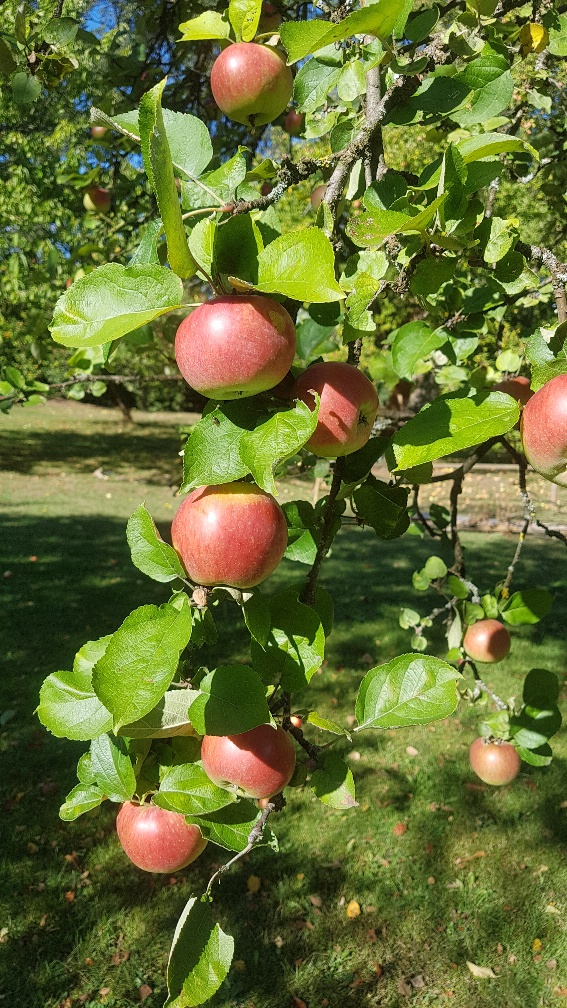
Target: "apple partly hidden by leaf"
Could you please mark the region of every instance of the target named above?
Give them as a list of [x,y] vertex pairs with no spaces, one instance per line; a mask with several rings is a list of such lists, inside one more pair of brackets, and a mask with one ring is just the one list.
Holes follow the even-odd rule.
[[468,656],[477,662],[486,663],[496,663],[502,661],[509,653],[511,642],[509,632],[503,624],[495,619],[485,619],[476,622],[467,628],[463,641],[463,647]]
[[515,747],[509,743],[502,741],[492,741],[479,737],[471,745],[469,751],[469,758],[472,769],[483,782],[495,786],[499,786],[511,783],[517,776],[520,770],[521,762],[519,755]]
[[544,478],[562,487],[567,487],[567,373],[553,378],[539,389],[530,399],[524,408],[521,420],[521,431],[524,451],[529,464]]
[[186,823],[184,816],[178,813],[160,808],[152,804],[139,805],[133,802],[125,802],[120,808],[116,822],[118,837],[122,847],[129,858],[136,866],[146,871],[168,873],[174,872],[188,865],[201,854],[208,842],[202,835],[198,826]]
[[520,402],[522,406],[526,405],[528,401],[534,394],[530,387],[530,378],[521,375],[511,378],[505,379],[495,385],[493,389],[506,393],[516,400]]
[[316,211],[321,204],[325,196],[326,190],[326,184],[320,184],[313,189],[310,195],[310,200],[312,209]]
[[111,206],[111,195],[106,189],[96,186],[89,186],[86,190],[83,196],[83,205],[87,211],[94,213],[99,212],[108,213]]
[[93,125],[91,128],[91,134],[92,138],[98,140],[102,139],[105,135],[107,131],[107,127],[99,125]]
[[297,137],[302,133],[304,126],[305,116],[294,109],[292,109],[287,114],[284,121],[284,130],[292,137]]
[[264,2],[261,9],[261,14],[258,25],[257,31],[257,35],[270,33],[274,34],[278,32],[282,19],[280,14],[272,3]]
[[289,734],[280,727],[275,728],[267,723],[244,733],[230,736],[205,736],[202,743],[201,756],[203,766],[210,779],[218,786],[235,785],[249,797],[260,799],[269,798],[281,791],[291,780],[295,767],[295,749]]
[[210,81],[213,95],[218,106],[230,119],[253,128],[270,123],[282,113],[291,99],[293,87],[292,73],[279,51],[271,47],[251,42],[238,42],[230,45],[220,53],[213,65]]
[[282,558],[288,542],[287,524],[282,509],[273,497],[252,483],[234,482],[229,484],[201,487],[192,491],[184,501],[173,519],[171,532],[172,542],[182,561],[189,577],[195,583],[206,586],[225,585],[241,589],[253,588],[271,574]]
[[320,407],[317,425],[306,446],[313,454],[326,458],[334,458],[350,454],[364,446],[369,439],[377,413],[379,403],[376,389],[370,380],[354,366],[341,362],[320,362],[310,366],[298,378],[292,392],[292,398],[302,400],[313,410],[315,402],[312,390],[320,395]]
[[181,324],[175,337],[175,356],[181,373],[190,386],[205,396],[219,400],[231,400],[252,396],[275,386],[285,377],[294,359],[296,344],[296,332],[292,319],[283,306],[273,299],[262,296],[229,295],[215,298],[194,309]]

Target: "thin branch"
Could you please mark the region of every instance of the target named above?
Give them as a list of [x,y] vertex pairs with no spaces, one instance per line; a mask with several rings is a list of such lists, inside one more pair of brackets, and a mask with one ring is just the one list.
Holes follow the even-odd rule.
[[419,495],[420,485],[414,485],[412,488],[412,507],[415,511],[416,516],[419,522],[432,538],[442,538],[443,532],[435,528],[428,520],[420,508],[419,503]]
[[524,524],[519,536],[514,556],[512,561],[508,568],[506,578],[502,587],[501,593],[504,598],[509,597],[509,591],[516,565],[517,565],[530,525],[530,517],[525,517]]
[[[290,187],[299,183],[324,168],[330,167],[337,159],[338,155],[330,155],[329,157],[318,159],[303,159],[295,163],[286,155],[282,160],[282,166],[278,173],[278,180],[268,195],[249,200],[239,200],[232,206],[230,211],[234,216],[254,210],[265,210],[279,200]],[[230,212],[227,208],[225,212]]]
[[249,834],[246,847],[218,869],[210,879],[207,887],[206,894],[209,894],[214,883],[223,874],[227,871],[237,862],[250,852],[255,845],[261,838],[266,821],[271,813],[275,811],[281,811],[285,805],[285,800],[281,793],[272,797],[264,809],[258,821]]
[[461,673],[467,665],[471,668],[478,688],[492,699],[496,707],[500,710],[508,710],[508,704],[491,689],[480,677],[474,661],[468,657],[464,657],[459,660],[458,669]]
[[335,517],[335,506],[338,494],[340,490],[343,467],[343,458],[338,458],[334,464],[333,475],[330,490],[326,502],[320,539],[315,559],[309,573],[305,587],[300,597],[301,601],[306,605],[313,605],[320,569],[330,547],[333,536],[333,525]]

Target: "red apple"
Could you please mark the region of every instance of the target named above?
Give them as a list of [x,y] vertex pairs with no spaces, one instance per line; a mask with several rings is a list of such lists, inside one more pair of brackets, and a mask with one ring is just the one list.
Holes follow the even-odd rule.
[[167,873],[174,872],[188,865],[201,854],[207,843],[198,826],[186,823],[184,816],[178,813],[160,808],[153,804],[141,805],[132,802],[126,802],[121,807],[117,816],[116,825],[119,840],[126,854],[136,866],[146,871]]
[[311,206],[313,210],[317,210],[321,204],[324,198],[326,190],[326,184],[320,184],[312,190],[310,197]]
[[294,109],[292,109],[287,114],[284,121],[284,128],[291,137],[297,137],[303,132],[305,116]]
[[89,186],[86,190],[83,196],[83,204],[86,210],[93,213],[99,211],[103,213],[108,213],[111,205],[111,197],[109,192],[102,188],[95,186]]
[[273,188],[273,183],[268,182],[264,182],[261,187],[260,191],[262,196],[266,196],[270,194]]
[[95,125],[91,127],[91,135],[93,138],[98,140],[103,138],[107,130],[107,128],[103,126],[99,125]]
[[516,400],[520,402],[523,407],[534,394],[530,388],[530,378],[523,376],[516,376],[516,377],[505,379],[495,385],[493,389],[506,393]]
[[281,791],[290,781],[295,769],[295,749],[289,734],[280,727],[274,728],[270,725],[263,724],[245,733],[228,736],[205,736],[202,743],[201,756],[203,767],[213,783],[222,786],[229,784],[235,785],[249,797],[260,799],[271,797]]
[[264,125],[276,119],[289,103],[292,94],[293,82],[291,71],[281,54],[275,48],[250,42],[238,42],[230,45],[220,53],[213,65],[210,82],[213,95],[221,111],[234,121],[253,127]]
[[298,715],[291,715],[290,720],[293,726],[297,728],[301,728],[303,724],[303,722],[302,718]]
[[321,401],[317,427],[306,445],[315,455],[327,458],[334,458],[350,454],[365,445],[370,436],[379,405],[377,393],[371,381],[360,371],[350,364],[339,362],[324,362],[311,365],[296,381],[291,397],[304,401],[311,409],[316,405],[312,390],[318,393]]
[[567,373],[555,377],[540,388],[531,398],[524,408],[521,423],[522,438],[525,455],[532,467],[542,476],[553,483],[567,488]]
[[478,662],[485,663],[498,663],[508,655],[511,643],[508,631],[502,623],[494,619],[485,619],[476,622],[467,628],[463,641],[463,647],[469,657]]
[[490,785],[499,786],[511,783],[518,775],[521,763],[519,755],[515,747],[509,743],[500,740],[492,742],[479,737],[470,746],[469,755],[470,763],[473,770],[482,781]]
[[261,15],[257,30],[257,34],[277,33],[279,29],[282,20],[281,16],[274,5],[265,1],[262,5]]
[[282,558],[287,546],[287,527],[283,511],[273,497],[252,483],[236,482],[224,485],[200,487],[192,491],[182,504],[173,519],[171,532],[173,546],[179,554],[190,579],[201,586],[226,585],[242,589],[252,588],[270,575]]
[[67,277],[69,278],[66,278],[65,285],[66,289],[69,289],[73,282],[73,280],[71,277]]
[[175,341],[175,356],[182,375],[193,388],[209,398],[229,400],[256,395],[277,385],[288,372],[295,355],[296,339],[295,327],[289,314],[278,302],[263,296],[230,295],[218,297],[199,306],[190,313],[178,329]]

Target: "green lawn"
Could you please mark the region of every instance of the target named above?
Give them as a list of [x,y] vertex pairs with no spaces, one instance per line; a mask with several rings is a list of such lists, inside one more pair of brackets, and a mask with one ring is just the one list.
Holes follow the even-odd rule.
[[[219,918],[235,936],[237,967],[211,1004],[218,1008],[306,1008],[354,1006],[450,1005],[464,1008],[534,1008],[567,1004],[567,748],[564,732],[554,743],[556,758],[549,770],[526,769],[512,786],[500,790],[484,788],[471,776],[466,757],[481,712],[462,706],[452,719],[428,728],[363,734],[341,748],[352,762],[360,809],[346,813],[328,810],[307,793],[290,792],[286,810],[273,821],[281,853],[259,848],[225,878],[216,891]],[[177,505],[174,495],[179,440],[172,424],[147,422],[130,432],[117,430],[115,420],[53,410],[3,418],[0,433],[6,467],[0,478],[3,519],[0,578],[4,596],[3,673],[0,707],[2,874],[0,901],[0,992],[10,1008],[74,1008],[79,1005],[133,1006],[152,988],[143,1004],[156,1008],[164,1002],[163,971],[171,934],[185,899],[205,886],[214,865],[227,854],[210,845],[199,861],[174,879],[144,875],[128,862],[115,841],[114,808],[108,804],[69,825],[57,820],[59,802],[75,782],[74,764],[83,746],[48,736],[33,715],[40,683],[47,672],[68,667],[82,642],[112,631],[134,606],[167,598],[168,589],[143,577],[130,563],[124,533],[125,518],[144,498],[164,530]],[[348,527],[337,540],[322,581],[336,598],[336,620],[325,667],[313,680],[304,702],[339,721],[351,717],[357,685],[368,667],[409,649],[409,634],[396,625],[400,607],[434,608],[434,594],[418,597],[411,587],[411,572],[433,551],[428,543],[409,537],[385,544],[366,531]],[[486,676],[505,697],[518,692],[525,672],[533,666],[565,671],[566,552],[562,545],[535,537],[527,541],[515,582],[548,585],[557,594],[553,610],[542,624],[515,630],[511,656]],[[485,590],[504,572],[516,546],[512,537],[467,535],[470,576]],[[216,609],[220,643],[203,655],[203,663],[248,657],[237,608],[227,600]],[[302,574],[304,568],[285,562],[264,588],[268,593]],[[465,961],[493,969],[495,979],[475,979]],[[345,909],[352,899],[362,907],[360,915],[350,920]],[[248,891],[251,875],[260,878],[259,892]],[[91,475],[100,466],[110,473],[107,481]],[[428,649],[443,654],[439,636]],[[286,498],[302,489],[287,486]]]

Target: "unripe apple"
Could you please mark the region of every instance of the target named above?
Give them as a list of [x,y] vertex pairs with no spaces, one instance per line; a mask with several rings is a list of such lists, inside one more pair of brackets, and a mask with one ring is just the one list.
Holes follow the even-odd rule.
[[496,663],[501,661],[508,655],[511,643],[508,631],[502,623],[494,619],[484,619],[476,622],[467,628],[463,641],[463,647],[469,657],[478,662],[485,663]]
[[213,65],[210,82],[213,95],[221,111],[234,121],[253,127],[264,125],[276,119],[290,102],[293,86],[293,77],[281,54],[275,48],[250,42],[238,42],[230,45],[220,53]]
[[107,130],[107,128],[103,126],[99,125],[93,125],[91,128],[91,135],[93,138],[98,140],[103,138]]
[[320,407],[317,425],[306,446],[316,455],[326,458],[334,458],[350,454],[365,445],[370,436],[379,405],[377,393],[371,381],[359,370],[350,364],[339,362],[322,362],[311,365],[297,380],[292,393],[292,398],[303,400],[312,410],[315,405],[312,389],[320,395]]
[[245,733],[228,736],[204,736],[201,749],[201,758],[204,769],[211,780],[218,786],[235,785],[249,797],[260,799],[272,797],[284,788],[292,778],[295,767],[295,749],[289,734],[280,727],[275,728],[265,723]]
[[190,579],[197,584],[206,586],[225,585],[241,589],[253,588],[271,574],[282,558],[287,546],[288,533],[283,511],[273,497],[252,483],[235,482],[229,484],[201,487],[192,491],[182,504],[173,519],[171,533],[173,546],[180,556]]
[[563,487],[567,487],[567,373],[555,377],[540,388],[531,398],[524,408],[521,421],[521,428],[524,451],[528,461],[539,474],[551,482]]
[[294,109],[292,109],[287,114],[284,121],[284,130],[292,137],[297,137],[303,132],[305,116]]
[[86,210],[93,213],[99,211],[103,213],[108,213],[111,205],[111,197],[109,191],[97,186],[88,187],[83,196],[83,204]]
[[274,5],[268,2],[263,2],[262,8],[257,30],[257,34],[277,33],[282,20],[281,16]]
[[312,190],[310,197],[311,206],[313,210],[317,210],[321,204],[325,196],[326,190],[326,184],[320,184]]
[[296,335],[293,321],[283,306],[269,297],[230,295],[215,298],[194,309],[180,325],[175,338],[175,355],[180,371],[189,385],[207,397],[219,400],[229,400],[252,396],[276,386],[288,372],[295,355]]
[[490,785],[499,786],[511,783],[517,776],[520,770],[521,762],[519,755],[515,747],[509,743],[502,741],[491,742],[486,739],[479,737],[470,746],[469,755],[470,763],[473,770],[482,781]]
[[160,808],[154,804],[142,805],[127,801],[121,807],[117,816],[116,825],[119,840],[126,854],[136,866],[146,871],[167,873],[174,872],[187,866],[201,854],[208,842],[202,835],[198,826],[186,823],[184,816],[178,813]]

